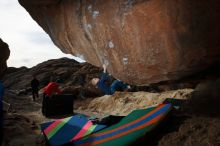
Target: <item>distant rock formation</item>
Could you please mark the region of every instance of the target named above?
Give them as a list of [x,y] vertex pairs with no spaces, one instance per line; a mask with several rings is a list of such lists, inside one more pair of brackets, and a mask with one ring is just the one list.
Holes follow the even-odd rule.
[[51,80],[55,82],[59,78],[62,82],[61,87],[63,88],[64,92],[65,93],[69,93],[73,94],[77,97],[81,93],[79,93],[82,89],[84,92],[84,96],[89,97],[99,96],[103,94],[96,88],[90,84],[90,80],[94,77],[98,77],[101,72],[101,69],[91,65],[87,63],[80,63],[72,59],[64,58],[60,58],[62,59],[54,59],[43,62],[31,68],[22,67],[20,68],[14,68],[10,67],[7,72],[7,73],[3,79],[3,82],[6,88],[10,90],[15,91],[18,95],[21,94],[26,94],[31,93],[30,90],[30,83],[34,75],[37,77],[40,82],[40,87],[42,88],[48,84]]
[[220,21],[219,0],[153,0],[95,0],[19,0],[20,4],[24,7],[43,29],[48,33],[52,40],[63,52],[72,54],[79,57],[96,66],[100,66],[104,63],[110,64],[108,70],[115,77],[131,84],[141,85],[169,80],[175,80],[198,72],[207,68],[220,60],[220,40]]
[[7,69],[7,62],[6,62],[9,57],[10,53],[9,47],[8,44],[6,44],[0,37],[0,79],[2,78],[5,73]]

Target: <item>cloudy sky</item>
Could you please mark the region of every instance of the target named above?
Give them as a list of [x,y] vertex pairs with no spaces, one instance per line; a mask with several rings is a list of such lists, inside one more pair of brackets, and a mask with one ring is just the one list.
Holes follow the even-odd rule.
[[23,7],[19,5],[18,0],[0,0],[0,38],[8,44],[11,51],[10,57],[8,61],[8,66],[12,66],[17,67],[24,66],[31,67],[41,62],[51,59],[66,57],[76,59],[81,62],[82,60],[67,54],[63,54],[52,42],[49,37],[42,29],[30,16]]

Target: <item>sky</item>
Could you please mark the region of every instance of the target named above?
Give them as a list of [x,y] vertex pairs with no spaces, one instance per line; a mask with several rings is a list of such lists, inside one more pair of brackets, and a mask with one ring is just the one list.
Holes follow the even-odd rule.
[[49,37],[37,23],[33,20],[29,14],[18,2],[18,0],[0,0],[0,38],[9,45],[10,51],[11,51],[10,56],[7,62],[8,66],[19,67],[24,66],[28,67],[32,67],[44,61],[51,59],[55,59],[63,57],[66,57],[74,59],[80,62],[84,61],[69,54],[65,54],[61,52],[61,50],[54,45]]

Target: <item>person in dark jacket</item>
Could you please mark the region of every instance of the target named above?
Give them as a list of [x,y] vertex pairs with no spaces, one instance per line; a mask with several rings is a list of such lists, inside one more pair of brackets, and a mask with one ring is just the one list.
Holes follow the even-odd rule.
[[123,81],[118,80],[118,79],[113,81],[111,85],[110,86],[106,83],[109,78],[109,76],[107,72],[107,67],[104,63],[103,68],[103,73],[101,77],[102,78],[93,78],[91,81],[92,85],[96,86],[106,95],[110,95],[114,94],[116,90],[120,89],[125,90],[129,90],[131,88],[130,85],[127,84],[122,82]]
[[33,76],[33,78],[31,82],[31,86],[32,90],[33,101],[35,101],[35,97],[39,98],[37,97],[39,97],[39,92],[38,94],[39,90],[39,82],[37,78],[35,77],[37,76]]
[[3,130],[3,101],[4,91],[4,87],[1,81],[0,82],[0,101],[1,99],[0,104],[0,109],[1,107],[0,116],[0,136],[1,134],[0,139],[0,146],[2,144],[3,138],[3,133],[4,135]]

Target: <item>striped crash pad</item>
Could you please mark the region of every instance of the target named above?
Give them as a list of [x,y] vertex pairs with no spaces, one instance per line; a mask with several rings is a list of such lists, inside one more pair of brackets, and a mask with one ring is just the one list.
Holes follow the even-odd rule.
[[127,116],[125,117],[118,123],[102,130],[96,133],[94,133],[86,137],[87,138],[80,139],[74,142],[73,143],[74,146],[96,146],[94,145],[101,146],[125,146],[129,145],[134,142],[138,139],[146,134],[156,127],[167,115],[172,108],[171,104],[162,104],[155,107],[150,108],[141,110],[136,110],[132,112]]
[[70,117],[61,119],[46,123],[41,124],[41,129],[48,141],[51,146],[59,146],[70,143],[76,140],[92,133],[100,130],[106,127],[105,125],[97,125],[92,123],[86,116],[82,115],[75,115]]

